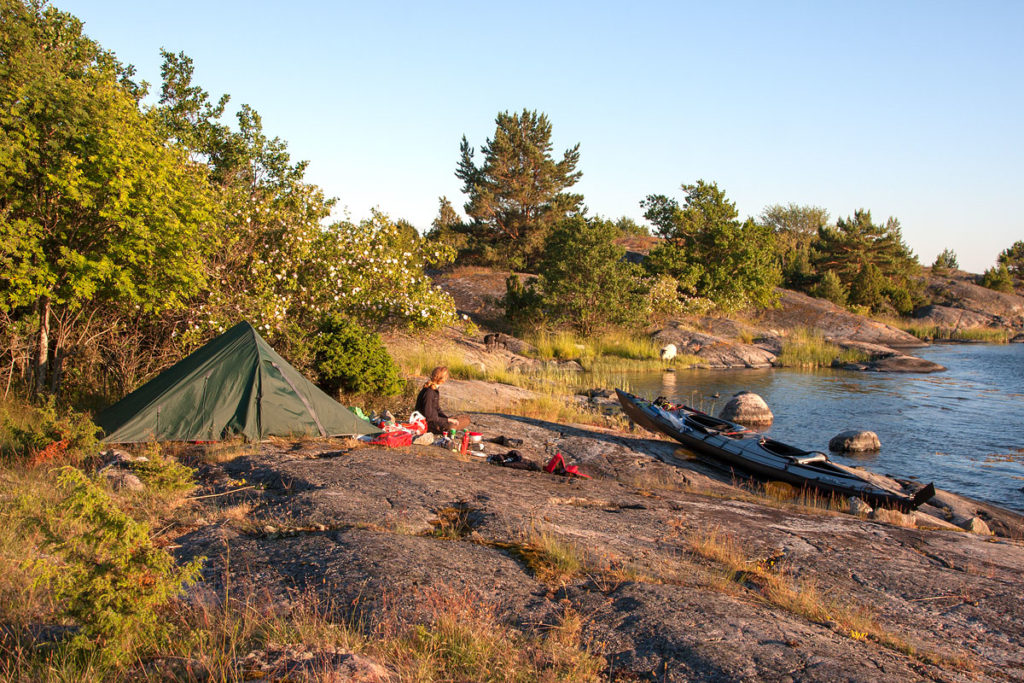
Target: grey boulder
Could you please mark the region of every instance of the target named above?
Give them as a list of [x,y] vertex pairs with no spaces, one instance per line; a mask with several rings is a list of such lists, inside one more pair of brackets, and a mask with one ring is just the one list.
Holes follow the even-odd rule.
[[879,438],[876,433],[869,431],[849,430],[841,433],[833,437],[829,443],[829,450],[836,452],[875,452],[880,450],[881,446]]
[[718,415],[723,419],[747,425],[769,425],[774,421],[774,416],[763,398],[757,394],[746,391],[735,394],[726,404]]

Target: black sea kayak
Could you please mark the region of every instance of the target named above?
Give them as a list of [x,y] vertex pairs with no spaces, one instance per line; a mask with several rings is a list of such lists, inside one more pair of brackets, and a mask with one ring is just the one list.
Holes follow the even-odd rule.
[[808,487],[829,494],[858,497],[875,506],[892,507],[905,512],[916,508],[935,495],[934,485],[930,483],[912,496],[883,488],[830,461],[824,453],[804,450],[776,441],[736,423],[717,418],[687,406],[663,407],[617,389],[617,395],[625,413],[637,424],[649,430],[662,433],[678,441],[688,448],[742,471],[770,481],[782,481],[799,488]]

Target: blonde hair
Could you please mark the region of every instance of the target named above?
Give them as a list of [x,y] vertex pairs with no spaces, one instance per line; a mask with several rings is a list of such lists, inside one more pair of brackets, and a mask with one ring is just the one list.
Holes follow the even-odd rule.
[[438,389],[441,384],[449,378],[449,369],[445,366],[434,367],[429,380],[425,385],[434,389]]

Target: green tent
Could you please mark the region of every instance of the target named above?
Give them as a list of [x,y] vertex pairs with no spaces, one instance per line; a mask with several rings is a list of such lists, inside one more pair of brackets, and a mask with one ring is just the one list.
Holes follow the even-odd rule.
[[97,415],[96,421],[106,435],[102,441],[109,443],[156,441],[217,441],[236,434],[253,441],[269,436],[324,436],[374,434],[380,431],[370,423],[358,417],[317,388],[274,351],[249,323],[243,321]]

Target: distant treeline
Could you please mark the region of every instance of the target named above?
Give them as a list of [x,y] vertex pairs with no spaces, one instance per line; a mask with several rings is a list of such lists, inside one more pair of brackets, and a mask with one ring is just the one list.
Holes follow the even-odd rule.
[[[779,284],[867,313],[905,315],[926,302],[918,259],[905,242],[897,218],[875,224],[869,211],[862,209],[832,222],[827,211],[817,206],[777,205],[766,207],[760,216],[740,221],[735,205],[715,183],[702,180],[682,185],[682,200],[651,193],[639,203],[658,240],[649,240],[650,252],[640,261],[624,259],[626,238],[649,235],[648,230],[625,217],[616,221],[586,215],[583,196],[570,191],[580,178],[578,143],[557,159],[552,155],[551,124],[544,114],[528,111],[498,114],[494,135],[481,146],[479,164],[475,161],[476,151],[463,136],[456,176],[464,182],[466,219],[461,219],[445,196],[427,239],[456,249],[459,263],[473,263],[538,274],[534,279],[508,278],[506,313],[523,330],[541,325],[570,325],[587,334],[602,326],[633,325],[680,313],[728,312],[773,304]],[[981,285],[1012,292],[1014,275],[1020,279],[1024,262],[1024,241],[1002,252],[997,265],[983,275]],[[932,265],[935,272],[957,268],[957,256],[947,248]]]

